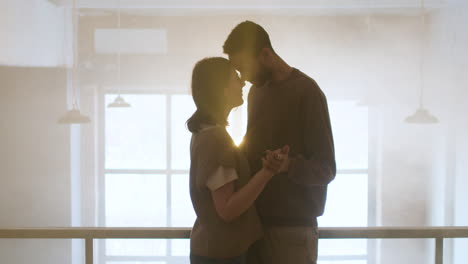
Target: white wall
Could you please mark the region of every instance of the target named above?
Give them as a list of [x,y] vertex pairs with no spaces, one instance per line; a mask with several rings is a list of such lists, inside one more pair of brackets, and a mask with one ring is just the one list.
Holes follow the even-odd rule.
[[[0,176],[0,227],[4,228],[21,227],[41,227],[70,226],[70,160],[69,127],[57,125],[57,120],[65,111],[66,107],[65,70],[49,68],[24,68],[0,67],[0,146],[0,167],[2,168]],[[69,263],[70,253],[70,241],[62,240],[17,240],[5,239],[0,241],[0,263],[24,264],[35,263],[47,264],[52,263]]]
[[41,0],[0,0],[0,65],[18,66],[29,67],[27,66],[47,67],[51,67],[63,64],[63,26],[65,25],[63,15],[63,8],[60,8],[47,1]]

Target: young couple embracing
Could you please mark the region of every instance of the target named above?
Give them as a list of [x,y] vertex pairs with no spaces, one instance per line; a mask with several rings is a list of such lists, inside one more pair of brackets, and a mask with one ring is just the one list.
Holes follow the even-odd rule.
[[[268,33],[260,25],[246,20],[235,27],[224,42],[223,49],[228,58],[217,57],[204,59],[198,62],[193,69],[191,87],[196,110],[187,122],[188,129],[192,132],[190,151],[191,160],[190,175],[190,196],[197,216],[190,237],[191,251],[190,260],[192,264],[312,264],[317,262],[318,235],[317,217],[323,214],[328,184],[334,179],[336,172],[333,138],[326,97],[314,80],[299,70],[288,65],[273,49]],[[242,90],[245,80],[252,84],[248,97],[248,122],[246,134],[241,145],[237,147],[226,130],[228,115],[232,109],[243,104]]]

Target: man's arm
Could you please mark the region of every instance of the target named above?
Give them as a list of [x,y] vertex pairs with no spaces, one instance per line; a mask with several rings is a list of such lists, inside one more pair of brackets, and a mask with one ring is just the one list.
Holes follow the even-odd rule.
[[305,145],[305,151],[304,155],[299,155],[290,159],[288,169],[288,176],[295,183],[307,186],[322,185],[326,185],[332,181],[336,174],[336,168],[333,137],[331,127],[330,120],[326,98],[318,86],[311,89],[306,89],[301,105],[302,109],[302,122],[304,122],[304,137],[303,141]]

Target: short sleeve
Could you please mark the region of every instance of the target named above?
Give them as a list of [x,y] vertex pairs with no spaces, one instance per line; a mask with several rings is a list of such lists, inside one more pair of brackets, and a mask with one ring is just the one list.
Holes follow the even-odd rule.
[[206,185],[211,191],[214,191],[218,189],[226,184],[238,179],[237,171],[233,168],[221,166],[214,171],[214,173],[209,176],[207,180]]
[[216,174],[220,167],[224,167],[224,170],[229,169],[228,171],[232,170],[236,171],[236,151],[234,143],[226,131],[217,128],[200,133],[197,143],[197,151],[196,166],[195,166],[197,173],[196,181],[199,188],[204,188],[208,187],[208,181],[212,176]]

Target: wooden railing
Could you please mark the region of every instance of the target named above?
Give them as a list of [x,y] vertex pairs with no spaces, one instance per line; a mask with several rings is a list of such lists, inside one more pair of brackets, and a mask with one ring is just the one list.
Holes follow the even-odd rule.
[[[93,264],[93,251],[94,239],[115,239],[119,238],[136,239],[142,238],[163,239],[172,239],[189,238],[190,232],[190,228],[104,228],[75,227],[71,228],[12,228],[0,229],[0,238],[43,239],[85,239],[85,254],[86,264]],[[419,239],[435,239],[435,264],[443,264],[443,243],[445,238],[468,238],[468,227],[366,227],[360,228],[348,227],[342,228],[319,228],[320,239]]]

